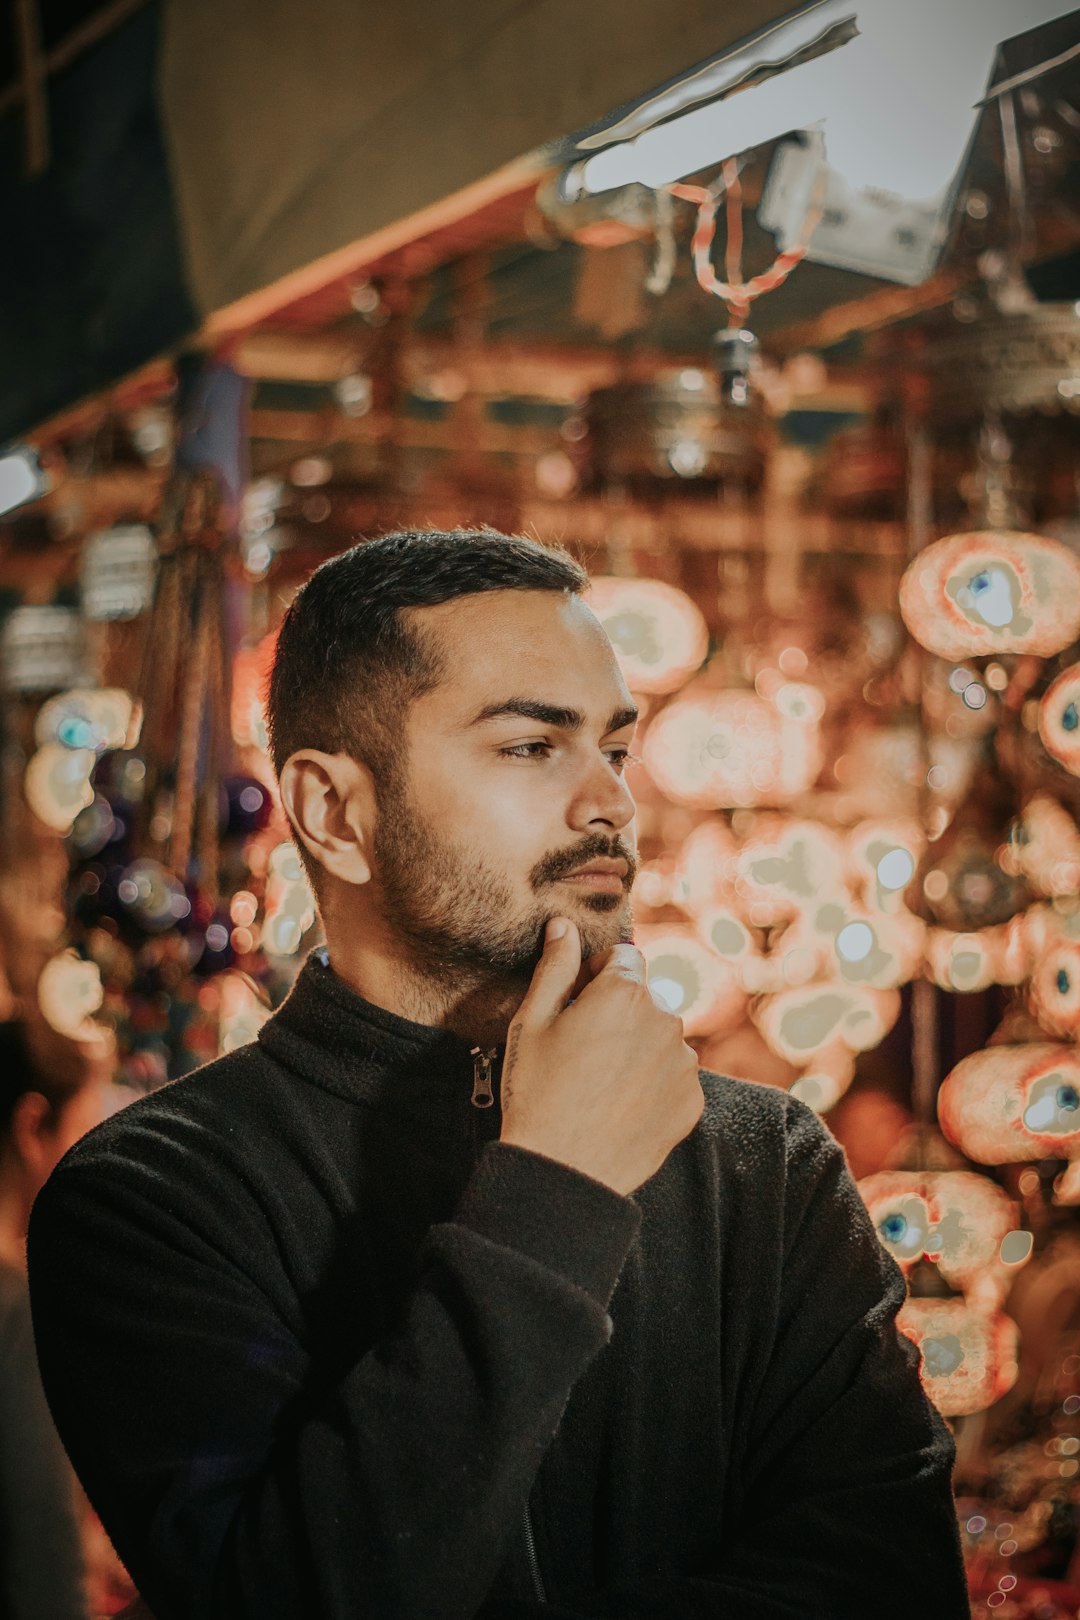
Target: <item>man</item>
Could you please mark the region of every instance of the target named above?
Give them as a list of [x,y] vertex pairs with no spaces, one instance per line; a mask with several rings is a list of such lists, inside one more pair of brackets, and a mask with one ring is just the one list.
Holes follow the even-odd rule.
[[967,1613],[949,1488],[950,1438],[920,1390],[913,1351],[892,1325],[904,1289],[871,1228],[834,1142],[812,1114],[781,1092],[699,1074],[677,1020],[652,1003],[630,934],[633,806],[624,778],[636,713],[603,631],[580,597],[585,575],[564,552],[489,532],[392,534],[330,561],[301,590],[282,625],[268,713],[283,801],[317,890],[327,940],[255,1043],[142,1101],[67,1157],[38,1201],[31,1236],[31,1274],[42,1371],[58,1425],[88,1492],[158,1620],[522,1620],[533,1615],[787,1620],[799,1616],[957,1620]]

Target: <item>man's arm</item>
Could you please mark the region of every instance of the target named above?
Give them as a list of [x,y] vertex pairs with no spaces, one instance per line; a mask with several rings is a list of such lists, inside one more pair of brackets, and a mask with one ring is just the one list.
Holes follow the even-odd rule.
[[130,1155],[64,1163],[36,1203],[30,1238],[32,1295],[43,1377],[58,1427],[95,1506],[157,1620],[294,1620],[299,1614],[342,1620],[364,1615],[392,1620],[472,1620],[484,1601],[572,1387],[610,1334],[607,1304],[639,1219],[635,1205],[582,1176],[517,1148],[495,1143],[480,1162],[453,1220],[430,1229],[404,1319],[393,1337],[362,1347],[332,1376],[312,1363],[297,1326],[285,1322],[245,1272],[242,1230],[227,1256],[192,1221],[184,1182],[200,1174],[187,1143],[177,1141],[172,1165],[155,1154],[153,1171]]
[[969,1612],[951,1486],[954,1446],[946,1424],[921,1391],[916,1349],[895,1330],[894,1318],[906,1292],[900,1272],[879,1243],[836,1141],[811,1112],[789,1098],[784,1272],[772,1355],[762,1373],[746,1455],[751,1466],[741,1523],[699,1578],[607,1595],[602,1613],[628,1620],[867,1620],[968,1620]]

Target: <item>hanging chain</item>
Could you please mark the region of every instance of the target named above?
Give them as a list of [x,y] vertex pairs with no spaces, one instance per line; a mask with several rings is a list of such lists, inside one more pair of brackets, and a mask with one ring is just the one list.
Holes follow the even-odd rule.
[[[698,206],[698,218],[692,241],[692,255],[696,277],[701,288],[728,304],[730,326],[737,327],[744,323],[755,300],[782,285],[792,271],[806,256],[811,238],[822,216],[821,200],[826,170],[822,167],[816,180],[797,244],[781,252],[766,270],[744,282],[742,270],[743,228],[742,209],[743,198],[738,159],[730,158],[724,161],[720,180],[708,188],[680,183],[673,184],[666,188],[672,195]],[[727,241],[725,251],[725,279],[719,278],[712,263],[712,250],[716,227],[716,214],[721,196],[726,198]]]

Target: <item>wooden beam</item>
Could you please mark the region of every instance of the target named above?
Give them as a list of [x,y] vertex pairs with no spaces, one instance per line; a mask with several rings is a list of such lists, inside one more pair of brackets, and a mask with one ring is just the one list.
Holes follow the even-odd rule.
[[[334,445],[355,444],[375,445],[393,443],[410,449],[443,450],[458,456],[460,449],[460,433],[450,413],[440,422],[376,411],[356,420],[337,412],[282,411],[259,409],[250,413],[249,435],[252,440],[298,447],[295,453],[333,450]],[[485,455],[504,453],[535,457],[559,446],[557,430],[533,425],[512,426],[484,420],[475,425],[476,448]]]
[[19,436],[42,450],[66,439],[93,432],[96,427],[110,417],[168,397],[175,388],[175,372],[171,359],[158,357],[149,362],[112,387],[77,401],[38,427]]
[[[470,392],[493,398],[530,398],[570,405],[597,390],[622,382],[642,383],[689,368],[707,370],[708,358],[699,352],[676,353],[644,348],[625,351],[598,344],[565,344],[503,340],[465,342],[412,336],[405,342],[400,355],[401,374],[408,387],[424,390],[427,384],[457,386],[448,399]],[[331,332],[256,331],[243,340],[230,359],[243,374],[259,379],[330,384],[353,370],[364,370],[366,358],[362,340]],[[842,375],[829,379],[820,393],[799,403],[814,409],[865,409],[868,378],[860,368],[845,368]]]
[[333,251],[208,315],[197,338],[206,348],[225,344],[294,304],[325,289],[329,284],[367,274],[378,261],[462,222],[486,206],[519,193],[531,194],[550,168],[541,154],[531,153],[511,161],[485,177],[364,237]]
[[24,110],[25,146],[25,161],[28,178],[37,178],[47,169],[49,154],[47,84],[47,69],[41,48],[40,22],[37,9],[37,0],[15,0],[15,20],[20,72],[20,97]]
[[[54,74],[67,66],[81,54],[104,38],[146,4],[148,0],[112,0],[111,4],[104,5],[83,23],[66,36],[43,57],[43,77]],[[22,103],[25,95],[25,86],[21,82],[6,86],[0,92],[0,117]],[[27,0],[17,0],[18,6],[22,6]]]
[[856,332],[866,332],[946,305],[975,278],[972,270],[940,272],[919,286],[886,286],[842,305],[832,307],[807,320],[792,323],[769,332],[763,341],[770,352],[790,353],[802,350],[826,350]]
[[235,369],[248,377],[315,384],[332,383],[361,368],[366,346],[359,332],[354,336],[333,332],[302,332],[265,329],[251,332],[242,339],[229,358]]

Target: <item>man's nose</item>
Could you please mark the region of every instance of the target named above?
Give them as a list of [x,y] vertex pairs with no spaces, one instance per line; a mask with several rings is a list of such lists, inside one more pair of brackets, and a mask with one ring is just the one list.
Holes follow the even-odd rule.
[[601,759],[585,769],[578,785],[571,808],[571,824],[577,829],[602,826],[618,831],[628,825],[635,815],[636,806],[625,778],[619,775],[606,760]]

